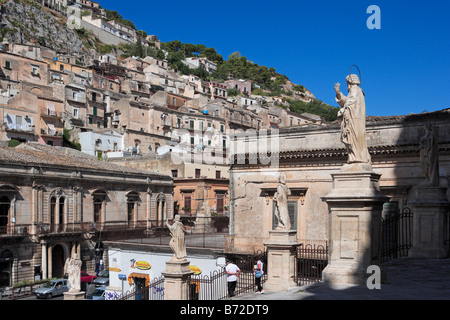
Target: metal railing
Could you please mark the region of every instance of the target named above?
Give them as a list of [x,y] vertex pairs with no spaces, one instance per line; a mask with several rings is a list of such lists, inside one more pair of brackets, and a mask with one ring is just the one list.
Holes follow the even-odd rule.
[[36,290],[44,285],[46,281],[41,282],[43,283],[31,284],[25,285],[17,287],[13,287],[1,288],[0,291],[0,300],[13,300],[22,299],[28,297],[33,296]]
[[301,243],[297,247],[295,252],[294,279],[297,285],[301,286],[318,282],[322,280],[322,272],[328,263],[328,245],[327,241],[313,241],[300,241]]
[[396,258],[408,256],[409,249],[412,247],[413,221],[413,213],[407,206],[400,212],[398,211],[392,214],[382,218],[381,243],[381,261],[382,263]]
[[226,272],[224,266],[221,270],[211,272],[210,276],[206,275],[192,275],[188,280],[187,284],[188,292],[188,296],[187,294],[189,300],[220,300],[224,299],[228,297],[227,285]]
[[135,288],[125,294],[118,299],[121,300],[164,300],[164,285],[165,281],[163,276],[158,277],[160,278],[155,278],[149,285],[143,288]]
[[[228,286],[226,272],[226,268],[224,267],[221,269],[210,273],[210,275],[192,275],[188,280],[188,300],[220,300],[228,298]],[[232,254],[228,254],[227,258],[233,261],[238,266],[241,271],[237,281],[235,292],[236,295],[240,295],[256,291],[256,287],[255,278],[253,270],[257,260],[261,260],[263,264],[264,273],[261,279],[262,285],[267,279],[267,252],[258,251],[258,252],[252,255]]]
[[[228,286],[225,266],[220,269],[213,271],[208,275],[192,275],[188,278],[186,287],[188,300],[222,300],[228,298]],[[241,270],[237,283],[235,294],[238,295],[256,291],[255,277],[253,271],[253,266],[257,260],[261,260],[264,265],[264,274],[261,281],[263,284],[267,278],[267,252],[259,252],[254,255],[234,255],[230,257]],[[164,300],[165,292],[165,280],[162,274],[159,278],[155,278],[147,287],[141,288],[134,288],[121,296],[118,300]]]

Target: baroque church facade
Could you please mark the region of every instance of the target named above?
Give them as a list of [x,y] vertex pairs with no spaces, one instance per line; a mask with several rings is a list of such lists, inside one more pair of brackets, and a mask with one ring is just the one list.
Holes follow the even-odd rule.
[[[269,239],[269,231],[276,228],[277,222],[274,216],[275,205],[273,199],[281,173],[284,177],[291,193],[288,198],[289,212],[292,228],[297,231],[298,242],[307,242],[324,243],[329,240],[330,226],[328,206],[323,199],[332,190],[333,184],[332,174],[336,173],[347,163],[347,153],[343,144],[340,140],[340,123],[337,121],[325,126],[301,127],[282,129],[263,139],[255,135],[241,135],[233,138],[236,152],[231,160],[230,181],[231,196],[230,213],[230,251],[246,253],[264,249],[264,243]],[[424,183],[426,177],[421,167],[421,141],[427,124],[431,125],[438,140],[439,152],[439,185],[446,190],[450,171],[450,110],[445,110],[400,116],[366,117],[368,151],[371,157],[373,171],[382,175],[379,184],[381,191],[390,199],[384,204],[383,217],[404,210],[412,210],[415,201],[413,188]],[[448,248],[448,212],[446,221],[442,227],[446,244]],[[450,199],[447,191],[446,200]]]
[[82,269],[93,275],[99,259],[108,262],[107,252],[102,243],[107,240],[121,238],[141,237],[157,226],[163,225],[166,219],[171,219],[173,211],[173,180],[170,176],[127,168],[104,162],[73,149],[43,145],[35,143],[25,143],[14,148],[8,147],[0,147],[0,267],[2,286],[10,286],[25,280],[64,277],[64,266],[66,259],[76,252],[83,262]]

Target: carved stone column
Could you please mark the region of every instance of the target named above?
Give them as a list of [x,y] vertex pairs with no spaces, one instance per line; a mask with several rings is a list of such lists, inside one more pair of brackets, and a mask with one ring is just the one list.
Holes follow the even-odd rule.
[[45,241],[41,241],[41,263],[42,277],[43,279],[47,279],[48,277],[48,269],[47,265],[48,261],[47,256],[47,245]]
[[152,195],[152,191],[149,187],[147,190],[147,194],[146,215],[146,221],[147,227],[146,225],[147,230],[150,230],[151,228],[151,207]]
[[322,277],[325,282],[330,283],[365,284],[367,279],[367,268],[371,265],[380,265],[381,256],[381,220],[382,204],[388,200],[379,190],[379,181],[380,175],[367,170],[358,170],[362,167],[353,167],[353,170],[343,171],[332,175],[333,179],[333,189],[323,200],[327,202],[329,209],[329,259],[327,267],[323,270]]

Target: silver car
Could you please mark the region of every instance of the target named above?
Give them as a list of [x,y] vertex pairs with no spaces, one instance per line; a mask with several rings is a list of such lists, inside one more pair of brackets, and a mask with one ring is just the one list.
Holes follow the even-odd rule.
[[109,269],[105,270],[100,273],[99,273],[97,278],[93,280],[94,285],[97,286],[105,286],[109,285]]
[[61,295],[65,292],[69,291],[69,289],[67,285],[67,279],[55,279],[47,282],[44,286],[39,288],[35,290],[35,294],[37,298],[51,298],[55,296]]

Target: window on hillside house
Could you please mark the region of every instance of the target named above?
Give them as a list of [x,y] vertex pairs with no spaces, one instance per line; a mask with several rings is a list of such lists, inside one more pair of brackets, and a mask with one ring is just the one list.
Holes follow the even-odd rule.
[[201,169],[195,169],[195,178],[200,178],[201,174]]
[[39,75],[39,67],[35,66],[32,66],[31,70],[32,68],[31,73],[34,75]]

